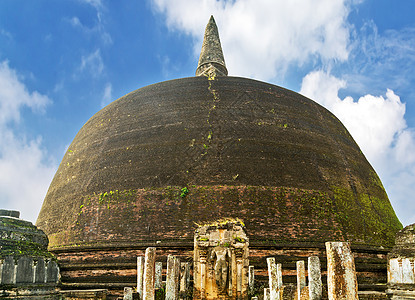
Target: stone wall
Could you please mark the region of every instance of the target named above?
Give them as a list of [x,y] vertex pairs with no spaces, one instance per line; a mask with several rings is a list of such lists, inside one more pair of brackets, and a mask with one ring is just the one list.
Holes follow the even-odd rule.
[[0,284],[3,285],[38,284],[50,283],[55,284],[59,281],[59,268],[56,261],[50,259],[48,260],[41,257],[35,258],[28,256],[22,256],[16,259],[12,256],[8,256],[0,260]]

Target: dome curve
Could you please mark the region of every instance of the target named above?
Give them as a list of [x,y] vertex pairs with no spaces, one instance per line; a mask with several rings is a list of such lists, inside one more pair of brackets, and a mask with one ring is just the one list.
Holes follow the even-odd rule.
[[233,77],[192,77],[153,84],[135,91],[115,101],[94,115],[81,129],[68,149],[51,184],[37,221],[37,226],[46,232],[50,240],[50,247],[81,247],[97,243],[111,246],[169,240],[192,240],[195,223],[223,217],[236,217],[245,220],[251,243],[276,240],[312,242],[324,242],[328,240],[349,240],[362,245],[389,246],[393,244],[395,234],[401,227],[378,177],[346,129],[336,117],[317,103],[296,93],[277,86],[249,79]]

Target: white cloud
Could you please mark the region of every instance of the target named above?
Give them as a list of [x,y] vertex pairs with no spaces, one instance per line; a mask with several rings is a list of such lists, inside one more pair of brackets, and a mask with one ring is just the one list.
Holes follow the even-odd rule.
[[372,161],[376,161],[383,157],[385,152],[394,142],[397,134],[401,132],[407,126],[404,118],[405,110],[405,105],[401,102],[399,97],[391,90],[387,90],[385,97],[381,96],[366,95],[355,101],[350,97],[340,99],[338,95],[339,90],[346,87],[346,82],[335,77],[323,71],[314,71],[304,77],[300,93],[307,96],[321,104],[330,110],[343,122],[362,149],[366,156]]
[[337,116],[348,129],[370,162],[379,173],[395,210],[403,223],[407,224],[415,222],[415,205],[412,200],[415,183],[415,135],[413,129],[408,128],[404,118],[405,112],[405,105],[393,91],[388,89],[385,96],[364,95],[355,102],[352,97],[339,98],[338,91],[346,87],[346,81],[339,79],[324,71],[313,71],[304,77],[300,93],[316,101],[328,109]]
[[29,107],[33,110],[42,112],[46,106],[50,101],[47,96],[42,95],[35,91],[31,93],[28,92],[24,84],[19,79],[15,71],[9,68],[7,60],[0,63],[0,126],[12,121],[18,122],[20,119],[20,109],[23,105]]
[[10,68],[7,62],[2,62],[0,65],[0,187],[2,194],[0,201],[1,208],[19,210],[21,211],[21,217],[34,222],[36,219],[48,187],[55,171],[54,163],[50,161],[41,146],[41,139],[30,140],[18,134],[12,126],[12,123],[18,123],[21,118],[20,112],[23,107],[28,107],[35,111],[40,112],[44,110],[47,104],[51,102],[48,97],[35,91],[30,93],[25,86],[19,79],[16,71]]
[[0,29],[0,35],[4,36],[5,37],[10,40],[12,40],[12,38],[13,38],[11,33],[1,28]]
[[81,0],[79,1],[84,2],[95,7],[97,9],[99,9],[103,7],[102,1],[100,0]]
[[110,45],[113,43],[111,35],[107,32],[105,28],[105,24],[103,19],[103,15],[106,9],[101,0],[80,0],[80,2],[84,3],[91,6],[95,9],[96,13],[96,21],[94,25],[89,27],[83,24],[79,18],[75,16],[68,20],[71,25],[76,28],[80,28],[85,34],[90,35],[95,35],[99,36],[102,41],[105,45]]
[[111,83],[107,83],[104,89],[104,91],[101,103],[101,108],[105,107],[107,105],[112,102],[112,85]]
[[78,17],[72,17],[69,22],[70,22],[72,26],[77,27],[78,27],[82,28],[83,26],[81,22]]
[[99,77],[102,73],[104,69],[104,65],[99,48],[97,50],[93,52],[86,56],[82,56],[81,61],[80,67],[79,68],[81,72],[87,71],[88,72],[94,77]]
[[221,0],[190,1],[182,0],[174,1],[162,0],[153,0],[155,10],[165,15],[169,28],[182,31],[193,36],[196,42],[195,49],[195,57],[199,53],[204,29],[211,13],[218,23],[226,63],[230,74],[234,74],[265,79],[270,79],[284,74],[289,65],[294,64],[301,65],[311,60],[316,60],[327,62],[334,60],[345,61],[349,55],[348,47],[350,27],[347,22],[349,12],[350,1],[344,0],[334,0],[314,1],[310,0],[278,1],[256,0],[227,1]]

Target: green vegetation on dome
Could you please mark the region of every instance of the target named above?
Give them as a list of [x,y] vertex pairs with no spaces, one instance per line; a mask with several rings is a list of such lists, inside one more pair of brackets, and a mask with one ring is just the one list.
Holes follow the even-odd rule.
[[194,222],[198,227],[209,226],[221,226],[225,225],[229,223],[234,224],[239,224],[243,226],[245,226],[244,222],[239,218],[234,218],[230,217],[228,218],[222,218],[214,221],[199,223]]

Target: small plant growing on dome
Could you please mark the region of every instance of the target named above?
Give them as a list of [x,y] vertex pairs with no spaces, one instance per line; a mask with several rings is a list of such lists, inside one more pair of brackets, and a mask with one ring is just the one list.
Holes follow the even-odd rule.
[[185,187],[181,189],[181,192],[180,197],[182,198],[186,197],[186,196],[189,192],[188,188],[186,187]]

